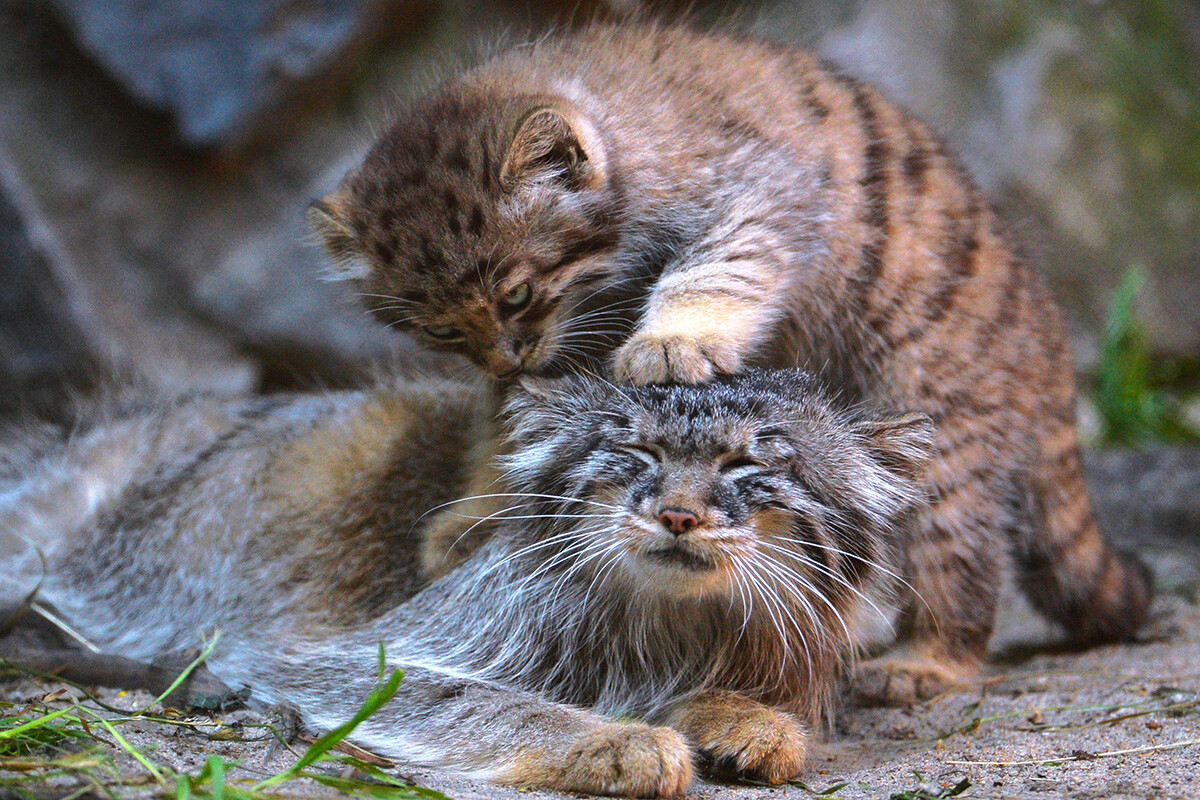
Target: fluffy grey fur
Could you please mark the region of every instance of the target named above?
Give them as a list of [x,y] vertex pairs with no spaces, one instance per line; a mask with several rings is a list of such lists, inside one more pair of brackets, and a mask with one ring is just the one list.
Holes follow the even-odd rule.
[[[396,699],[357,730],[359,742],[395,757],[504,781],[627,794],[674,794],[688,781],[687,751],[672,731],[611,720],[617,713],[668,723],[682,706],[711,691],[729,692],[812,723],[822,712],[851,638],[851,618],[869,590],[890,572],[892,545],[909,509],[920,499],[918,475],[928,452],[932,429],[924,416],[885,418],[836,408],[802,373],[753,372],[706,386],[619,387],[584,376],[527,383],[506,406],[512,455],[505,462],[511,497],[494,537],[456,570],[425,587],[403,564],[414,562],[422,512],[456,497],[470,427],[461,424],[474,399],[469,393],[390,385],[371,392],[231,405],[201,402],[107,424],[37,458],[21,492],[10,491],[0,509],[18,537],[47,558],[39,600],[100,649],[146,660],[221,631],[208,668],[231,685],[248,684],[258,699],[291,701],[318,728],[348,719],[374,684],[379,643],[407,676]],[[68,482],[81,495],[71,516],[54,521],[35,512]],[[633,760],[607,773],[614,749]],[[657,753],[645,779],[637,753]]]

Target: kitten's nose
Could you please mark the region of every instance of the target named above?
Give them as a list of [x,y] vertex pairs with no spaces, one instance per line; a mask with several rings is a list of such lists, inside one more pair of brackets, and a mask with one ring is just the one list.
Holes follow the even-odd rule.
[[517,374],[522,369],[522,363],[520,359],[514,358],[508,358],[497,354],[489,358],[487,366],[492,375],[498,379],[503,379],[511,377]]
[[536,334],[529,334],[517,343],[515,351],[518,356],[523,359],[529,355],[537,345],[540,340],[540,335]]
[[658,520],[671,532],[678,534],[684,533],[699,525],[700,520],[695,513],[681,508],[667,508],[659,511]]

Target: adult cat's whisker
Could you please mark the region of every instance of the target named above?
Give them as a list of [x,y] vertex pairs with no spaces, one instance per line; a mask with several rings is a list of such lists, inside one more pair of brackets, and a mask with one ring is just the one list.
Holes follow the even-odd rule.
[[[515,551],[480,573],[479,578],[489,575],[509,563],[532,553],[561,544],[581,541],[581,531],[571,529],[544,539],[538,540]],[[554,559],[539,566],[538,570],[553,568],[555,564]],[[539,574],[536,570],[532,575],[528,576],[519,586],[523,585]],[[558,558],[560,554],[556,554],[554,558]],[[586,540],[582,541],[586,546]]]
[[[805,655],[805,659],[810,675],[813,671],[813,660],[807,639],[792,616],[791,621],[795,627],[789,631],[784,623],[782,612],[783,606],[774,589],[763,581],[761,575],[752,570],[746,573],[752,585],[756,587],[759,597],[767,608],[768,613],[780,641],[790,643],[793,638],[789,633],[795,633],[800,640]],[[786,659],[780,659],[778,666],[779,676],[777,680],[782,681],[785,675],[787,664]]]
[[618,541],[608,543],[597,543],[597,546],[585,552],[572,565],[558,580],[550,590],[553,595],[559,595],[573,577],[594,561],[602,561],[600,567],[594,571],[592,580],[585,591],[581,602],[584,607],[588,606],[593,589],[598,585],[602,586],[606,576],[610,573],[617,560],[603,561],[610,555],[619,550],[621,546]]
[[[916,588],[907,580],[881,563],[869,560],[857,554],[843,550],[839,548],[810,541],[806,541],[806,545],[830,551],[843,557],[856,560],[863,564],[879,571],[910,591],[915,598],[933,615],[933,610],[931,606]],[[771,534],[771,537],[787,543],[788,538]],[[874,606],[883,619],[888,619],[887,614]]]
[[[811,583],[806,576],[777,561],[766,559],[767,563],[763,564],[764,568],[773,573],[779,579],[786,584],[789,579],[798,582],[803,589],[809,590],[801,595],[810,594],[826,605],[842,627],[848,641],[853,639],[849,627],[837,606],[822,592],[818,590]],[[815,607],[811,612],[815,614]],[[855,590],[847,584],[848,588]]]
[[[915,591],[914,587],[901,576],[883,564],[837,547],[816,542],[805,540],[805,545],[829,551],[846,558],[856,560],[865,565],[877,570],[911,590]],[[767,534],[771,538],[785,542],[791,541],[788,537],[775,534]]]
[[[760,540],[759,544],[778,554],[792,559],[831,578],[851,592],[868,605],[878,614],[881,619],[891,624],[886,613],[877,605],[871,597],[852,584],[843,576],[835,570],[812,559],[807,555]],[[877,569],[878,565],[873,562],[867,562]],[[785,565],[780,564],[781,568],[790,569]]]
[[494,493],[472,495],[445,502],[429,509],[419,516],[415,522],[419,522],[426,516],[436,511],[456,504],[486,499],[492,499],[512,497],[521,497],[537,499],[547,499],[564,501],[570,503],[583,503],[597,506],[615,511],[621,510],[619,506],[600,502],[584,498],[548,494],[521,492],[498,492]]
[[[729,572],[733,579],[734,585],[740,599],[743,618],[739,633],[739,642],[745,634],[753,614],[754,605],[753,594],[745,585],[741,570],[732,568]],[[734,597],[731,593],[731,606]]]
[[[563,513],[518,515],[503,514],[496,512],[486,515],[475,515],[455,512],[451,510],[446,513],[459,518],[484,521],[495,519],[516,520],[557,519],[578,519],[611,518],[612,514],[567,514]],[[509,509],[520,508],[531,504],[524,504],[520,506],[513,506]]]
[[[793,596],[800,602],[805,613],[813,624],[812,630],[820,632],[823,628],[821,618],[816,609],[809,600],[809,595],[816,595],[827,602],[822,593],[813,586],[807,577],[793,571],[791,577],[800,584],[800,591],[795,592]],[[751,558],[759,567],[775,578],[780,586],[788,586],[787,576],[782,575],[778,569],[781,565],[771,559],[766,558],[757,553],[752,553]]]

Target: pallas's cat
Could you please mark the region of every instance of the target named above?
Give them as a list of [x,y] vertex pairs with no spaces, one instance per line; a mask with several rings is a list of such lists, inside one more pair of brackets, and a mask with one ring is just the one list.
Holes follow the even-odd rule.
[[394,757],[508,783],[635,796],[677,795],[690,782],[695,749],[726,770],[778,781],[801,772],[809,730],[827,706],[856,614],[894,568],[894,542],[921,495],[918,478],[933,436],[928,418],[838,410],[803,374],[754,372],[705,386],[618,387],[585,377],[533,381],[509,399],[508,505],[494,536],[454,571],[422,589],[413,575],[423,510],[461,491],[466,415],[477,398],[446,385],[395,385],[359,392],[230,403],[200,400],[110,418],[57,439],[50,430],[7,441],[5,465],[24,461],[20,476],[5,470],[3,545],[27,548],[13,563],[37,590],[37,601],[100,651],[148,661],[221,632],[207,667],[230,686],[248,685],[259,700],[292,702],[310,724],[329,728],[351,717],[376,680],[378,647],[406,674],[396,697],[355,731],[357,741]]
[[[1136,559],[1112,551],[1095,527],[1083,479],[1075,427],[1073,369],[1062,326],[1042,280],[1015,255],[976,185],[934,134],[876,90],[828,67],[807,53],[741,36],[643,24],[595,27],[512,49],[456,77],[404,109],[338,189],[316,204],[311,216],[336,259],[338,276],[356,281],[380,317],[436,347],[464,354],[495,376],[609,368],[618,380],[700,382],[754,365],[804,366],[847,397],[927,412],[938,429],[929,475],[930,502],[904,551],[910,590],[900,629],[904,647],[861,671],[860,688],[881,701],[908,702],[971,674],[985,651],[1006,560],[1015,560],[1020,582],[1035,605],[1082,643],[1125,637],[1143,622],[1151,596],[1150,576]],[[433,558],[443,557],[464,527],[451,525],[434,538]]]

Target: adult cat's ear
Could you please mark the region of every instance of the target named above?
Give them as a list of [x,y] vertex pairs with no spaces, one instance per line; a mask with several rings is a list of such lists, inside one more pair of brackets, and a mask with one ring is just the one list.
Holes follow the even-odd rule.
[[528,395],[537,400],[544,401],[551,401],[568,397],[570,390],[568,386],[571,382],[569,378],[562,377],[558,378],[549,378],[530,375],[523,375],[516,379],[522,390]]
[[351,228],[346,211],[349,205],[347,197],[343,190],[338,190],[311,203],[306,212],[306,220],[311,230],[320,240],[331,257],[333,263],[323,271],[323,277],[333,281],[356,280],[366,278],[371,268]]
[[573,191],[599,186],[604,181],[605,169],[603,147],[594,127],[579,110],[565,102],[536,106],[520,118],[500,171],[500,182],[506,191],[513,191],[522,183],[537,180],[557,181]]
[[864,437],[868,447],[877,460],[892,473],[909,480],[916,480],[920,477],[931,454],[934,431],[932,420],[923,413],[909,413],[901,416],[859,421],[854,426],[855,431]]
[[519,377],[509,396],[505,407],[510,417],[520,417],[537,424],[561,425],[564,420],[592,409],[603,399],[600,394],[603,390],[593,381],[582,376],[544,377],[524,375]]
[[546,442],[565,430],[569,418],[580,411],[573,381],[569,377],[549,378],[530,376],[521,376],[508,392],[504,408],[505,429],[510,440],[520,443]]

